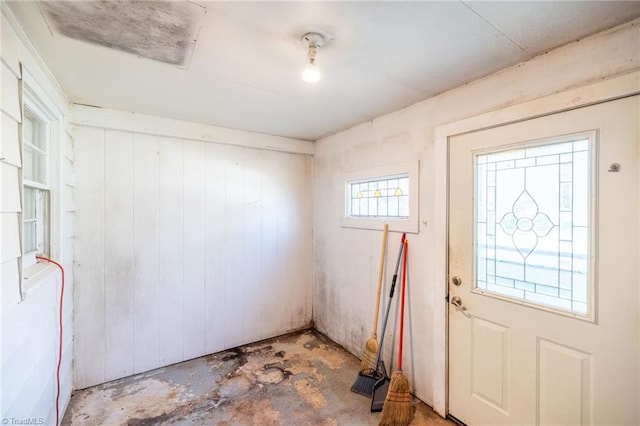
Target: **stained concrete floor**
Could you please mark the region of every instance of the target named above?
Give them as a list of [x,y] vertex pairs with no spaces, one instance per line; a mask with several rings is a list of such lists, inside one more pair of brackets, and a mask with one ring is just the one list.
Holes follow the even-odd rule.
[[[63,420],[62,425],[218,425],[222,426],[241,425],[378,425],[379,413],[370,413],[370,399],[351,392],[350,388],[358,374],[359,360],[324,335],[308,330],[244,346],[75,392]],[[450,426],[454,424],[441,418],[426,405],[414,398],[412,405],[415,411],[412,425]]]

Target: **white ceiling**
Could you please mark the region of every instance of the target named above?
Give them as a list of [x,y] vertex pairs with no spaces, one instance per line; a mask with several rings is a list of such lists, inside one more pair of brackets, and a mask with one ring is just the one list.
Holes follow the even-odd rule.
[[[52,23],[46,7],[33,1],[8,2],[13,13],[46,62],[72,102],[137,112],[270,134],[314,140],[409,105],[577,39],[631,20],[640,16],[640,1],[566,2],[466,2],[460,1],[364,2],[190,2],[203,8],[198,35],[183,65],[173,65],[67,37]],[[299,79],[307,53],[298,38],[313,29],[332,36],[332,41],[318,51],[318,62],[324,78],[312,86]],[[100,19],[105,29],[118,28],[114,19]],[[136,3],[120,2],[128,5],[127,17]],[[80,17],[68,16],[71,21]]]

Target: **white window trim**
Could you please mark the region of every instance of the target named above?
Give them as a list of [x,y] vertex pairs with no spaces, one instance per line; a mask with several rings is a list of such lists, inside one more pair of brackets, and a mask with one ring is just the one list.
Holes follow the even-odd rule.
[[[343,201],[340,212],[341,224],[342,227],[376,230],[383,230],[383,223],[389,223],[389,231],[396,232],[419,233],[419,160],[414,160],[405,162],[349,172],[344,174],[343,179],[344,183],[343,190]],[[383,216],[374,218],[368,217],[351,217],[348,215],[349,195],[349,183],[359,181],[374,180],[392,176],[402,175],[403,174],[408,175],[409,179],[409,217],[405,218],[387,217]]]
[[[61,252],[60,247],[62,227],[62,217],[61,213],[62,199],[62,168],[63,164],[62,145],[64,138],[64,115],[56,104],[28,70],[23,67],[22,74],[22,105],[27,107],[40,118],[44,120],[49,126],[49,146],[47,170],[48,181],[46,186],[49,191],[49,257],[60,259]],[[41,264],[31,262],[22,255],[20,260],[21,278],[21,292],[28,289],[41,280],[35,278],[43,273],[43,268]],[[23,218],[22,210],[19,217],[21,250],[24,245],[22,224]],[[21,167],[20,172],[20,190],[22,194],[25,183],[31,186],[32,182],[25,182]],[[20,135],[20,145],[22,151],[22,129]],[[34,188],[42,185],[33,183]],[[23,195],[21,196],[22,203],[24,203]]]
[[[22,169],[23,174],[22,185],[22,212],[23,216],[22,227],[22,244],[23,268],[28,268],[36,263],[37,249],[25,253],[24,230],[25,187],[35,190],[39,194],[46,193],[47,202],[40,204],[37,199],[33,202],[40,207],[44,207],[47,211],[41,214],[42,222],[46,222],[46,235],[42,237],[47,248],[47,255],[49,255],[49,235],[51,226],[50,215],[49,200],[51,196],[50,178],[51,146],[51,133],[50,118],[43,110],[39,100],[35,100],[27,93],[24,98],[23,113],[23,126],[26,119],[26,110],[28,109],[33,116],[44,125],[45,134],[41,136],[45,138],[45,147],[43,151],[45,162],[40,166],[44,169],[43,182],[33,181],[29,180],[24,177],[24,162],[26,146],[24,135],[24,127],[22,133],[22,150],[23,154]],[[28,141],[32,149],[41,150],[36,146],[32,144],[36,141]],[[38,227],[36,227],[36,235],[38,232]],[[36,207],[36,211],[40,210]]]

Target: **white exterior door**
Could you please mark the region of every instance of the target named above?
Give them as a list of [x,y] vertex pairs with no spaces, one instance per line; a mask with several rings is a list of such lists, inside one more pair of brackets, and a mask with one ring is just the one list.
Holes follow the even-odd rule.
[[639,270],[639,150],[640,96],[636,96],[450,138],[449,279],[449,414],[470,425],[640,425]]

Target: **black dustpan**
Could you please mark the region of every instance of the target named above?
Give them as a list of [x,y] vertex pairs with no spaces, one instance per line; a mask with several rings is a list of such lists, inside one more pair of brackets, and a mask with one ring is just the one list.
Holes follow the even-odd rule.
[[383,378],[387,376],[387,372],[382,361],[378,365],[378,369],[365,370],[360,372],[358,377],[356,381],[352,386],[351,391],[368,397],[372,397],[374,393],[376,383]]
[[372,397],[371,406],[371,412],[378,412],[382,411],[387,395],[389,388],[390,383],[390,379],[386,373],[384,376],[375,383]]

